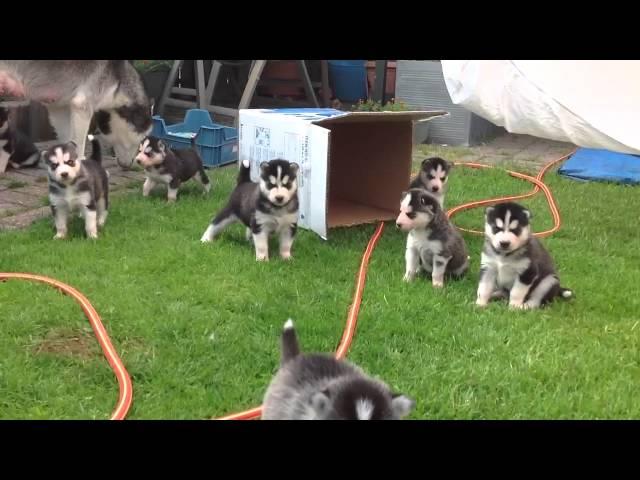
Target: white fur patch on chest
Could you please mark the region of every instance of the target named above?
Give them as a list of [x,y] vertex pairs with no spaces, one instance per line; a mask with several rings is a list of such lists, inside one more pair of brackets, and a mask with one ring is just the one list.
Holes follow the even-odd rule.
[[78,192],[74,186],[69,186],[59,193],[50,193],[49,198],[51,205],[58,207],[65,207],[71,211],[81,209],[90,203],[91,203],[91,195],[89,191]]
[[287,228],[298,221],[298,212],[291,213],[285,212],[265,213],[260,211],[256,211],[255,216],[257,223],[270,231],[280,232],[283,228]]
[[443,250],[442,242],[438,240],[429,240],[430,230],[413,230],[408,234],[407,244],[407,248],[413,248],[419,251],[427,251],[434,255],[438,255]]
[[165,184],[169,184],[173,178],[170,174],[165,173],[161,174],[156,168],[152,167],[145,170],[145,176],[151,180],[156,182]]
[[483,251],[481,258],[482,265],[493,269],[497,272],[496,283],[499,288],[511,289],[517,278],[529,267],[531,260],[527,257],[522,257],[515,259],[513,259],[506,257],[487,255]]

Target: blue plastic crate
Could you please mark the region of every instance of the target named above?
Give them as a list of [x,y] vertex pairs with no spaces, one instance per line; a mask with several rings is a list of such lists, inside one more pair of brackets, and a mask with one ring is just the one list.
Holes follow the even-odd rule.
[[237,129],[213,123],[210,113],[206,110],[196,109],[191,109],[186,112],[184,122],[167,126],[163,118],[159,116],[153,116],[153,124],[152,135],[162,139],[175,149],[191,148],[191,139],[196,135],[196,146],[206,167],[216,167],[236,162],[238,158],[238,134]]

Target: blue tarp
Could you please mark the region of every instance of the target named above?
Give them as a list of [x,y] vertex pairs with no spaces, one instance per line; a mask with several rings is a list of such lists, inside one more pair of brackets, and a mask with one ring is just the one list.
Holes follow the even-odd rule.
[[640,156],[613,152],[607,150],[580,148],[576,152],[571,158],[566,161],[558,171],[559,174],[573,179],[588,181],[604,181],[627,184],[640,184]]

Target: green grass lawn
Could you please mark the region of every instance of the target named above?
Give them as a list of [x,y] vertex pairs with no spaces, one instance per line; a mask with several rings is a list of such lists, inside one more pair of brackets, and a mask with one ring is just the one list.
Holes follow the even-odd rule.
[[[242,226],[231,227],[213,244],[201,245],[199,239],[213,213],[224,202],[234,181],[235,169],[213,170],[214,191],[204,198],[198,185],[184,187],[176,205],[167,205],[164,190],[145,200],[138,189],[114,199],[106,229],[97,243],[85,240],[82,221],[75,218],[68,241],[52,241],[54,233],[49,217],[24,231],[0,233],[0,270],[42,273],[75,286],[92,301],[133,379],[134,399],[130,419],[206,419],[258,405],[279,360],[279,331],[287,318],[294,318],[304,350],[333,352],[339,341],[353,291],[354,276],[374,225],[331,231],[328,243],[307,231],[300,231],[290,264],[279,259],[275,242],[270,263],[257,263]],[[575,290],[577,298],[540,311],[512,312],[501,302],[481,311],[474,307],[481,237],[465,236],[473,259],[470,273],[464,280],[448,283],[443,291],[435,291],[424,278],[409,285],[403,283],[405,237],[389,223],[372,257],[357,333],[348,358],[418,401],[412,419],[639,418],[640,252],[637,216],[640,209],[640,190],[622,186],[573,182],[551,172],[546,176],[560,207],[563,229],[544,241],[556,260],[563,285]],[[70,299],[45,286],[13,281],[0,284],[0,419],[108,418],[117,400],[118,386],[80,308]],[[531,186],[497,171],[480,171],[458,168],[451,178],[447,206],[475,199],[528,191]],[[525,203],[534,211],[534,227],[539,230],[552,226],[543,194]],[[476,210],[455,217],[459,226],[482,227],[482,211]]]

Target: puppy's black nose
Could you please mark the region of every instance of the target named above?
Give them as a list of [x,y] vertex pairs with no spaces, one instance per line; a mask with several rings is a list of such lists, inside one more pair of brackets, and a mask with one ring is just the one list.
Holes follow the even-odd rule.
[[284,200],[284,196],[278,195],[279,196],[275,196],[275,200],[278,202],[282,202]]
[[501,248],[505,248],[505,249],[509,247],[510,246],[510,242],[508,241],[500,241],[499,244]]
[[433,192],[437,192],[439,189],[439,187],[437,186],[433,186],[432,189]]
[[59,175],[63,178],[67,178],[69,176],[68,172],[63,172]]

